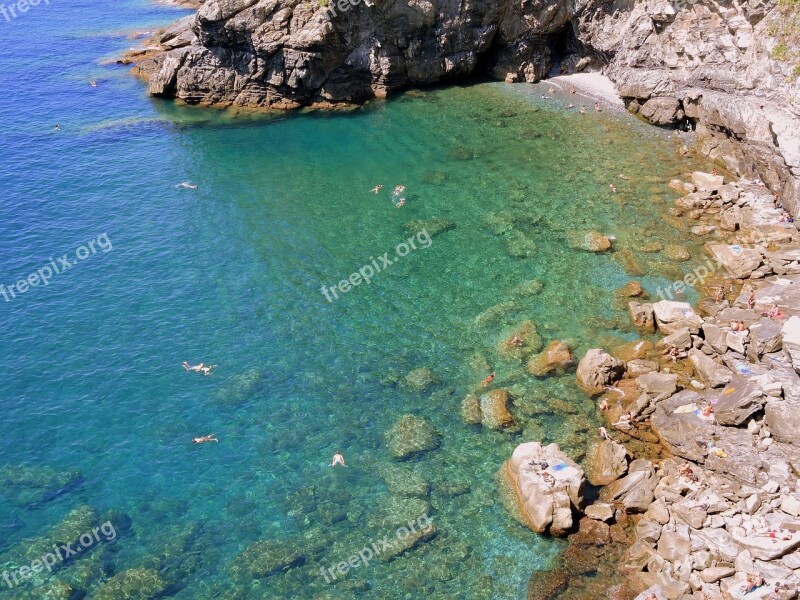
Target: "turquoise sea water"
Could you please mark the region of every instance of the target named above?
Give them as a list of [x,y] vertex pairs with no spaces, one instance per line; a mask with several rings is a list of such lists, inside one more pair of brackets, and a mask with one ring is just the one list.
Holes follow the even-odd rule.
[[[0,163],[0,281],[6,288],[65,254],[73,260],[87,242],[103,238],[72,268],[0,305],[0,444],[2,476],[0,566],[7,572],[28,564],[57,542],[71,541],[109,518],[120,534],[12,589],[0,582],[0,597],[19,598],[332,598],[523,598],[531,576],[556,566],[561,542],[536,536],[513,520],[500,501],[495,474],[518,443],[535,439],[558,442],[580,459],[596,425],[594,405],[574,388],[573,374],[542,380],[529,378],[520,359],[501,357],[496,348],[525,319],[534,320],[541,340],[570,339],[579,354],[591,346],[633,340],[626,313],[612,292],[632,278],[638,261],[650,292],[681,270],[644,245],[679,243],[682,234],[659,218],[673,197],[664,182],[690,168],[677,160],[673,140],[622,115],[580,115],[564,108],[569,99],[541,102],[542,86],[484,84],[416,92],[349,113],[244,117],[153,101],[125,67],[100,63],[141,42],[128,34],[168,24],[186,11],[133,0],[110,3],[52,0],[0,25],[0,83],[7,99],[0,108],[3,148]],[[392,463],[383,433],[405,414],[423,416],[441,433],[441,448],[401,464],[431,484],[430,495],[412,500],[391,495],[379,473]],[[373,561],[328,584],[319,571],[346,560],[422,511],[436,524],[437,536],[390,562]],[[520,431],[508,435],[463,425],[459,404],[491,370],[498,373],[493,386],[512,389]],[[386,253],[397,262],[330,303],[321,292]],[[395,249],[432,219],[446,219],[456,226],[399,259]],[[579,249],[584,233],[594,229],[617,236],[618,253],[597,255]],[[401,384],[407,372],[423,367],[433,370],[439,383],[421,393]],[[183,360],[219,365],[210,378],[183,371]],[[397,184],[407,185],[405,205],[395,209],[388,193]],[[538,296],[513,290],[535,278],[544,285]],[[347,470],[326,467],[336,449],[348,460]],[[220,442],[193,446],[191,438],[215,432]],[[289,569],[268,575],[271,564]],[[175,188],[190,180],[198,189]],[[621,193],[608,193],[612,179]]]

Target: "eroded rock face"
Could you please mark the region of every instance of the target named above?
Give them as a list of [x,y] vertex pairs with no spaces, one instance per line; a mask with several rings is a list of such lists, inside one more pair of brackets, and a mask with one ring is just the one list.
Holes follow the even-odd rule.
[[387,2],[344,0],[325,4],[295,0],[207,0],[196,15],[179,20],[156,40],[161,50],[136,56],[138,74],[148,78],[150,93],[202,104],[288,108],[312,104],[352,103],[389,94],[404,87],[452,81],[481,71],[499,80],[535,82],[544,77],[556,64],[573,71],[602,64],[631,111],[660,127],[689,123],[697,127],[700,153],[723,163],[739,176],[760,177],[773,189],[782,188],[782,202],[796,215],[800,204],[800,146],[795,135],[800,128],[797,100],[800,87],[791,60],[782,60],[773,52],[779,37],[774,25],[786,21],[776,0],[749,0],[739,3],[684,2],[677,8],[668,0],[630,2],[620,6],[592,0],[522,3],[506,0],[463,3],[422,0]]
[[565,535],[573,526],[573,512],[583,509],[584,471],[560,450],[556,444],[544,446],[537,442],[528,442],[520,445],[515,449],[510,460],[506,462],[505,468],[514,486],[516,495],[529,526],[538,533],[549,532],[554,535]]

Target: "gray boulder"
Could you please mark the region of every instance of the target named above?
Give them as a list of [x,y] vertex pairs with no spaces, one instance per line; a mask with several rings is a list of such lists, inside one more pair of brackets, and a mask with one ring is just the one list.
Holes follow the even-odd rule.
[[[529,526],[538,533],[550,532],[555,535],[564,535],[573,525],[573,512],[583,509],[585,479],[583,470],[554,444],[543,446],[537,442],[519,444],[505,465],[505,471],[513,485],[521,509]],[[542,463],[547,463],[544,469]]]
[[688,356],[696,371],[701,380],[712,388],[720,387],[729,383],[733,376],[732,372],[703,353],[696,349],[689,350]]
[[762,388],[755,379],[749,379],[738,375],[731,379],[730,383],[720,394],[719,400],[714,408],[715,421],[720,425],[737,426],[741,424],[754,413],[762,409],[766,400]]
[[590,349],[581,360],[577,369],[577,380],[580,387],[586,392],[591,395],[603,393],[605,387],[610,385],[622,378],[625,372],[625,363],[600,349]]

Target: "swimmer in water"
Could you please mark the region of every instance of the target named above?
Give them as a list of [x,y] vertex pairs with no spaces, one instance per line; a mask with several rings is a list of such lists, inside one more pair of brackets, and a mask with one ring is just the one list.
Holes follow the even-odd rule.
[[215,434],[211,434],[206,436],[193,438],[191,443],[200,444],[210,442],[220,442],[215,436]]
[[570,109],[575,107],[576,106],[572,103],[570,103],[567,108]]
[[595,105],[595,111],[597,112],[601,112],[602,109],[601,108],[599,102],[596,102]]
[[555,88],[551,86],[548,90],[548,93],[551,94],[555,93]]
[[90,86],[96,88],[97,86],[97,82],[95,80],[91,80],[93,81],[90,81]]
[[206,365],[202,363],[192,366],[187,361],[183,361],[182,365],[185,370],[204,374],[206,376],[210,375],[212,371],[217,365]]
[[61,131],[61,127],[60,124],[56,124],[55,128],[54,126],[54,131]]
[[551,96],[541,95],[541,99],[549,99],[553,98]]
[[175,186],[177,187],[186,189],[190,189],[192,190],[197,189],[198,186],[190,183],[191,182],[185,181]]
[[400,198],[399,202],[396,204],[396,208],[398,208],[402,207],[405,203],[405,198]]
[[579,113],[582,115],[586,114],[586,110],[585,106],[581,106]]
[[486,387],[492,382],[495,377],[495,373],[492,373],[484,379],[481,383],[481,387]]
[[577,90],[576,89],[574,86],[570,86],[569,91],[570,94],[575,94]]
[[346,467],[345,461],[343,455],[338,451],[336,451],[332,458],[332,463],[328,466],[333,467],[337,465],[341,465],[342,467]]
[[383,187],[381,184],[377,184],[372,190],[369,190],[373,193],[378,194],[382,188]]
[[613,183],[611,183],[610,182],[609,187],[612,193],[617,193],[617,190]]
[[403,192],[406,189],[405,186],[401,185],[397,185],[394,190],[394,193],[399,194]]

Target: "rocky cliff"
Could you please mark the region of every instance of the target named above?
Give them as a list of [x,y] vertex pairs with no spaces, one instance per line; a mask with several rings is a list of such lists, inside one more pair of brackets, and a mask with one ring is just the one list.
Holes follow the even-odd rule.
[[797,215],[800,208],[800,54],[796,43],[800,35],[800,2],[796,0],[751,0],[722,3],[657,0],[207,0],[195,14],[178,21],[158,38],[159,49],[135,57],[139,74],[148,78],[150,93],[202,104],[286,108],[317,104],[356,103],[408,87],[452,81],[479,74],[510,82],[535,82],[551,74],[585,69],[602,70],[613,80],[630,110],[657,125],[697,128],[701,153],[720,161],[738,175],[761,178],[782,196],[783,203]]

